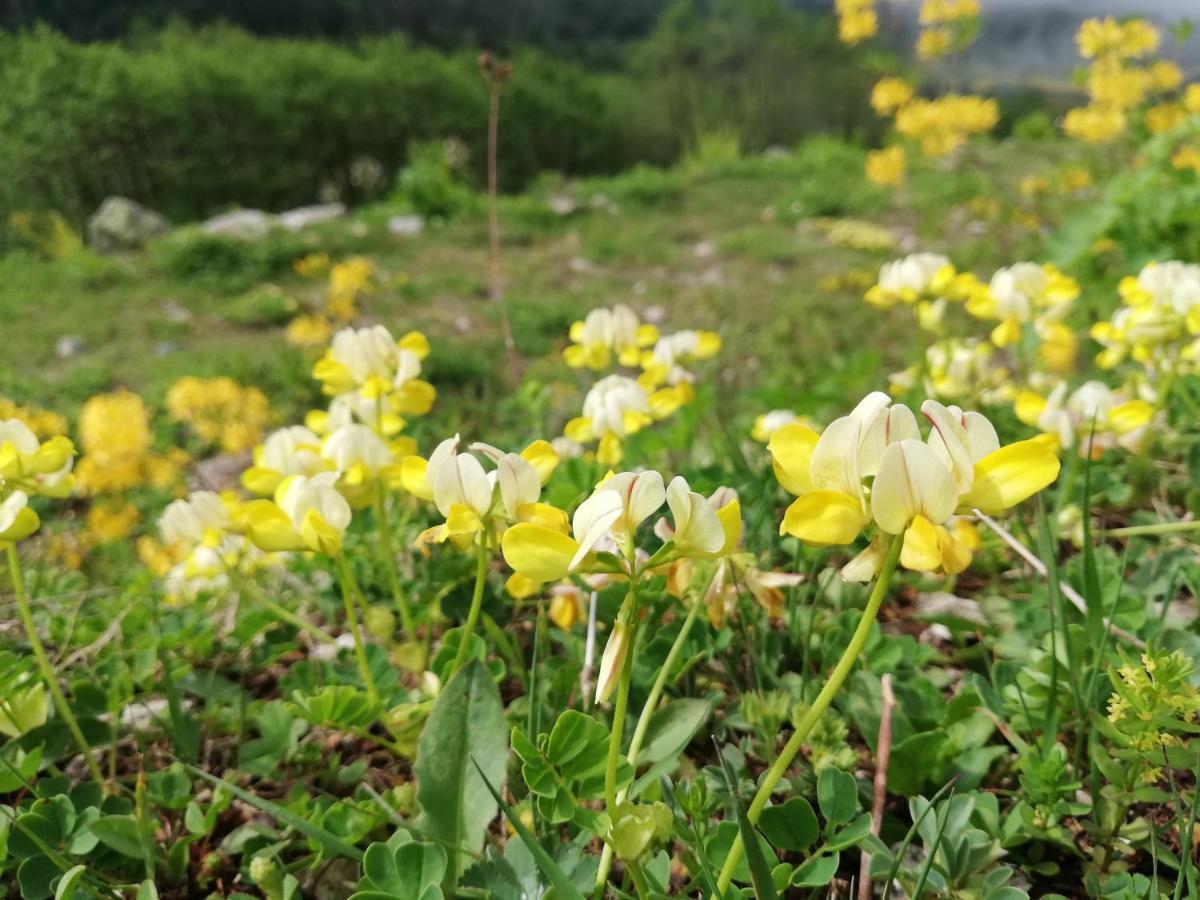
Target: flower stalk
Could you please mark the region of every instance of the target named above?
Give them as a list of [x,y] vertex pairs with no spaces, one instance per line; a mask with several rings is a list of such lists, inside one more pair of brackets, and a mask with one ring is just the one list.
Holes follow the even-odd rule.
[[475,582],[471,604],[466,621],[463,626],[458,648],[447,679],[452,678],[466,662],[471,639],[476,631],[482,607],[483,594],[487,575],[489,541],[486,527],[480,533],[477,545],[477,565]]
[[105,785],[105,778],[99,765],[93,756],[90,746],[59,684],[57,676],[38,635],[28,596],[25,589],[19,558],[15,543],[8,541],[6,549],[8,565],[20,617],[44,682],[52,697],[58,711],[82,754],[90,774],[97,784]]
[[366,654],[364,641],[359,627],[354,598],[353,576],[343,555],[336,556],[341,585],[343,603],[347,618],[347,625],[354,643],[356,658],[360,674],[371,701],[379,701],[378,690]]
[[[747,818],[751,824],[756,824],[777,785],[784,775],[813,728],[828,708],[853,668],[865,645],[897,566],[905,536],[901,534],[891,539],[883,566],[875,583],[860,621],[839,661],[812,705],[798,723],[784,748],[766,774],[748,809]],[[718,878],[717,886],[718,896],[722,896],[729,887],[735,870],[743,854],[743,843],[739,833],[731,846]]]
[[394,602],[400,614],[403,629],[408,639],[415,640],[417,636],[412,610],[402,589],[397,568],[390,520],[388,516],[383,492],[379,489],[376,493],[374,502],[379,536],[379,550],[384,559]]

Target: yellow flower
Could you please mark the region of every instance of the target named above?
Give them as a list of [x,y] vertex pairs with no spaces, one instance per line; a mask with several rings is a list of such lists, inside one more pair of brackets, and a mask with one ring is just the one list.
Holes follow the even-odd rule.
[[[993,427],[984,416],[927,400],[921,410],[933,426],[927,442],[922,442],[915,417],[905,406],[890,406],[887,395],[877,392],[865,398],[851,414],[834,421],[819,438],[801,426],[787,426],[776,433],[769,445],[783,486],[799,496],[786,512],[780,531],[815,545],[851,544],[872,521],[883,534],[906,535],[900,562],[906,567],[926,571],[960,572],[970,561],[970,547],[946,526],[956,511],[978,508],[990,514],[1009,508],[1051,483],[1058,476],[1059,462],[1052,452],[1035,440],[1000,447]],[[843,570],[843,577],[859,580],[872,577],[883,557],[881,542],[875,541]]]
[[895,187],[901,185],[905,180],[907,160],[904,148],[900,144],[882,149],[869,151],[866,158],[865,169],[866,176],[871,182],[882,186]]
[[874,0],[834,0],[838,18],[838,28],[839,40],[849,45],[854,45],[875,35],[878,30],[878,18],[874,8]]
[[[558,456],[547,441],[535,441],[519,453],[505,453],[487,444],[477,443],[470,445],[469,452],[459,452],[460,439],[457,435],[441,442],[427,461],[415,454],[403,460],[400,467],[400,484],[415,496],[434,502],[445,521],[420,535],[417,543],[450,541],[461,548],[471,544],[480,532],[500,533],[514,523],[533,523],[553,530],[566,531],[566,515],[555,507],[539,501],[541,489],[557,466]],[[475,453],[496,464],[495,472],[489,476]]]
[[918,38],[916,50],[918,58],[924,60],[937,59],[949,53],[953,46],[953,34],[949,29],[941,27],[925,28]]
[[912,87],[906,80],[895,77],[885,77],[875,84],[870,99],[871,104],[877,113],[883,116],[890,116],[910,101],[914,95],[914,91]]
[[756,417],[751,434],[752,439],[761,443],[767,443],[775,432],[784,426],[792,424],[798,421],[798,416],[790,410],[779,410],[771,410],[771,411]]
[[328,270],[330,259],[327,253],[319,252],[309,254],[294,261],[293,268],[299,274],[306,277],[311,277],[323,274]]
[[1195,173],[1200,173],[1200,145],[1194,144],[1185,144],[1178,149],[1172,158],[1172,164],[1174,168],[1182,170],[1185,169],[1192,169]]
[[328,319],[320,315],[302,315],[290,320],[285,332],[285,340],[291,345],[304,347],[321,346],[328,342],[333,331]]
[[1070,137],[1090,143],[1106,144],[1125,132],[1126,126],[1126,116],[1120,109],[1094,105],[1090,105],[1069,110],[1063,120],[1063,130]]
[[338,472],[325,472],[311,477],[290,476],[278,486],[273,500],[254,500],[245,505],[244,514],[250,540],[257,547],[266,551],[310,550],[333,557],[340,552],[344,534],[351,521],[351,508],[336,488]]
[[506,561],[511,568],[537,582],[557,581],[574,572],[607,570],[606,566],[597,568],[594,553],[599,550],[619,550],[626,539],[631,539],[639,524],[655,513],[665,501],[666,493],[661,474],[651,471],[638,473],[626,472],[608,476],[575,511],[571,525],[571,534],[534,522],[515,524],[504,533],[501,547]]
[[121,492],[144,482],[152,441],[148,413],[141,397],[128,391],[121,390],[110,393],[94,395],[85,402],[80,413],[79,427],[82,455],[78,469],[79,485],[87,493],[93,495]]
[[262,444],[254,448],[253,455],[254,464],[243,473],[241,479],[243,486],[252,493],[264,496],[270,496],[285,478],[292,475],[311,476],[330,467],[328,462],[321,456],[321,439],[311,430],[303,426],[290,426],[271,433]]
[[88,533],[102,543],[118,540],[129,535],[138,522],[139,516],[137,508],[128,502],[117,500],[94,504],[88,511],[86,522]]
[[652,346],[658,338],[658,332],[654,325],[641,323],[636,313],[627,306],[617,305],[611,308],[595,308],[581,321],[574,322],[570,329],[571,344],[565,349],[563,355],[567,365],[573,368],[586,368],[601,370],[609,367],[615,358],[623,366],[636,366],[640,362],[642,349]]
[[1157,60],[1149,66],[1148,71],[1154,87],[1157,91],[1168,92],[1176,89],[1183,83],[1183,73],[1175,62],[1168,60]]
[[644,373],[637,380],[648,392],[663,384],[677,385],[690,384],[693,375],[683,366],[711,358],[721,349],[721,338],[716,332],[706,331],[684,330],[658,338],[652,349],[642,354],[639,361]]
[[1153,106],[1146,111],[1145,118],[1146,127],[1151,133],[1159,134],[1170,130],[1185,120],[1187,115],[1181,104],[1170,102]]
[[166,394],[167,409],[174,420],[189,425],[203,441],[219,446],[224,452],[237,453],[248,450],[262,439],[262,433],[271,416],[267,397],[258,388],[242,386],[229,377],[206,379],[186,375],[173,384]]
[[14,489],[0,504],[0,546],[19,541],[33,534],[40,526],[40,521],[36,513],[28,507],[28,495],[23,491]]

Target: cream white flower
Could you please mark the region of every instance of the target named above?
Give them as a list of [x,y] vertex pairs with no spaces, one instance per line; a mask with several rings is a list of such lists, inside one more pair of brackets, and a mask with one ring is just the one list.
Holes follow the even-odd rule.
[[290,426],[273,431],[253,452],[254,464],[242,474],[242,484],[254,494],[270,495],[283,479],[291,475],[312,475],[329,467],[321,455],[321,440],[313,431],[304,426]]
[[165,508],[158,521],[158,528],[163,541],[168,545],[190,548],[204,544],[215,546],[232,523],[227,506],[216,492],[208,491],[197,491],[189,494],[187,498],[174,500]]
[[340,552],[344,534],[350,524],[352,513],[348,502],[337,489],[338,472],[323,472],[313,476],[291,476],[283,481],[276,490],[274,501],[261,500],[248,502],[244,508],[251,541],[259,548],[267,551],[310,550],[333,556]]

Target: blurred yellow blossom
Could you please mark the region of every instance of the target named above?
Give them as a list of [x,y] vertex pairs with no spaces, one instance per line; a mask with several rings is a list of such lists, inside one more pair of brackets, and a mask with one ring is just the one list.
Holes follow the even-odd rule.
[[290,345],[308,347],[325,345],[329,340],[332,334],[332,327],[329,321],[325,316],[319,314],[298,316],[290,321],[285,331],[285,339]]
[[116,499],[112,500],[102,500],[92,505],[88,512],[86,519],[87,532],[99,543],[111,542],[129,536],[139,519],[138,509],[127,501]]
[[175,421],[189,425],[203,441],[219,446],[224,452],[237,453],[250,449],[259,442],[270,419],[270,408],[266,397],[258,388],[241,386],[231,378],[224,376],[208,379],[186,376],[176,381],[168,391],[166,401],[168,412]]
[[865,167],[866,176],[871,182],[882,186],[893,187],[901,185],[905,181],[907,163],[905,149],[900,145],[894,145],[883,149],[868,151]]
[[885,77],[876,83],[872,91],[870,101],[872,106],[880,115],[889,116],[908,103],[914,97],[914,91],[911,85],[906,80],[896,77]]

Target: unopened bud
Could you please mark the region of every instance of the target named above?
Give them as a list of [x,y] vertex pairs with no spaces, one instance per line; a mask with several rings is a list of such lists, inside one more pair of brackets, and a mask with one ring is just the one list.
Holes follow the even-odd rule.
[[603,651],[596,692],[596,704],[604,704],[611,694],[620,676],[629,650],[629,630],[625,623],[617,621]]

